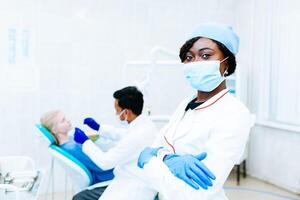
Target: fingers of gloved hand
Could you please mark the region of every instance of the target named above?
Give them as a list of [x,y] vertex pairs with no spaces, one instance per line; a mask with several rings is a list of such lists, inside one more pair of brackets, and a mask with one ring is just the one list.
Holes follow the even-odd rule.
[[89,127],[93,129],[98,131],[100,127],[100,123],[99,125],[94,119],[89,117],[90,118],[85,118],[84,120],[84,124],[88,125]]
[[150,151],[150,147],[146,147],[140,154],[138,160],[138,164],[137,162],[138,167],[143,168],[146,161],[145,160]]
[[208,176],[200,169],[195,165],[194,164],[190,166],[189,165],[190,170],[203,182],[208,186],[212,186],[212,182]]
[[140,156],[139,156],[137,164],[139,168],[143,168],[145,163],[144,162],[144,161],[141,156],[141,153]]
[[80,128],[76,127],[75,128],[75,134],[80,135],[85,134]]
[[207,176],[213,180],[217,179],[216,178],[214,174],[202,163],[203,162],[198,161],[194,163],[196,164],[196,166],[204,172]]
[[148,163],[151,158],[156,155],[159,148],[154,148],[146,147],[140,154],[138,160],[138,164],[137,162],[138,167],[143,168],[146,163]]
[[159,147],[157,148],[153,148],[152,154],[156,156],[157,156],[158,151],[164,147]]
[[91,123],[89,122],[93,121],[93,118],[87,117],[89,118],[85,118],[84,120],[84,124]]
[[80,129],[76,127],[75,126],[74,141],[81,144],[83,144],[87,139],[88,141],[88,138],[84,132]]
[[146,147],[142,152],[142,153],[151,155],[153,155],[151,154],[156,155],[157,151],[156,152],[156,148]]
[[208,153],[204,152],[200,154],[195,156],[199,161],[200,161],[206,158],[207,154]]
[[185,174],[184,174],[181,176],[177,178],[183,179],[182,180],[193,188],[197,190],[199,189],[199,186],[195,183]]
[[187,176],[193,181],[195,182],[201,187],[206,190],[208,189],[208,185],[197,176],[191,169],[187,168],[186,171]]
[[148,152],[152,149],[149,147],[145,147],[142,152],[142,153],[144,152]]

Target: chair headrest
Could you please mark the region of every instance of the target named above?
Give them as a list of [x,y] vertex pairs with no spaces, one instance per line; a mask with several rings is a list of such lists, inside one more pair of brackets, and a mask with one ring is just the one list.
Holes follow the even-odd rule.
[[36,124],[36,126],[40,131],[45,139],[46,139],[47,143],[49,143],[49,145],[54,144],[56,144],[57,143],[56,138],[52,135],[48,129],[41,124]]

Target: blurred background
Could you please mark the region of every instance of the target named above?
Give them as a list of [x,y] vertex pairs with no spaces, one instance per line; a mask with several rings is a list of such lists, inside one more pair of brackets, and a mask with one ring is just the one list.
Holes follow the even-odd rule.
[[[237,57],[238,69],[232,80],[232,93],[242,100],[256,117],[255,124],[251,131],[247,160],[247,178],[241,180],[240,187],[245,186],[260,190],[266,182],[274,187],[277,193],[299,199],[300,189],[300,68],[299,62],[300,26],[300,0],[213,0],[209,1],[199,0],[164,0],[160,1],[134,0],[129,1],[115,0],[106,1],[102,0],[0,0],[0,142],[0,156],[16,155],[32,157],[39,169],[49,170],[51,158],[46,146],[40,142],[35,125],[39,120],[41,114],[49,110],[62,109],[74,125],[82,126],[82,120],[89,115],[103,122],[111,122],[115,116],[112,93],[116,90],[131,83],[141,84],[148,77],[136,77],[133,70],[140,65],[146,74],[151,67],[166,65],[170,66],[179,62],[179,49],[192,29],[203,22],[217,22],[229,24],[234,28],[240,37],[240,50]],[[193,91],[186,91],[178,96],[176,87],[186,87],[177,83],[177,72],[166,70],[162,72],[152,70],[144,90],[148,113],[155,114],[170,115],[183,95],[193,94]],[[71,184],[65,181],[65,173],[59,166],[55,166],[54,193],[73,191]],[[227,190],[232,199],[244,199],[242,191]],[[40,191],[45,198],[49,192],[45,183]],[[227,186],[236,186],[235,177],[231,179]],[[261,199],[272,199],[276,196],[268,195]],[[156,82],[154,77],[160,77],[162,81]],[[169,105],[161,110],[160,105]],[[264,191],[272,190],[268,186]]]

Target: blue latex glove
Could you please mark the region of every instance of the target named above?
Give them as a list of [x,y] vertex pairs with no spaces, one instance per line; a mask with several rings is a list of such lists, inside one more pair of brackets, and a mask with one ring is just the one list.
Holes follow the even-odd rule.
[[87,140],[89,139],[84,132],[80,129],[76,127],[75,126],[74,141],[81,144],[82,144]]
[[138,167],[143,168],[145,164],[149,162],[149,161],[152,157],[157,155],[158,150],[162,148],[163,147],[154,148],[146,147],[140,154],[138,160],[138,164],[137,162]]
[[206,166],[202,163],[200,161],[204,159],[207,155],[206,153],[202,153],[198,155],[197,156],[187,155],[180,156],[175,154],[171,154],[166,156],[164,160],[164,162],[168,167],[173,174],[184,181],[192,187],[198,190],[200,185],[203,189],[207,189],[210,186],[212,186],[212,181],[209,179],[215,180],[215,177]]
[[87,125],[94,130],[98,131],[100,127],[100,123],[99,125],[94,119],[89,117],[90,118],[85,118],[83,123]]

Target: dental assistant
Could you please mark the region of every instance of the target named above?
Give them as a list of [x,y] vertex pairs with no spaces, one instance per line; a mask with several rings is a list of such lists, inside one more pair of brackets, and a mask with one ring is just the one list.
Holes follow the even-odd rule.
[[[140,154],[138,163],[142,171],[141,176],[135,178],[135,183],[127,184],[117,190],[117,193],[105,191],[104,195],[99,199],[104,200],[112,199],[151,200],[158,192],[160,200],[226,200],[227,198],[223,189],[223,185],[236,162],[241,156],[245,147],[250,129],[250,114],[248,110],[238,99],[231,95],[226,87],[226,78],[234,73],[236,66],[236,61],[235,56],[238,51],[239,41],[238,37],[231,27],[220,24],[203,24],[194,31],[180,49],[180,58],[183,64],[183,75],[197,94],[182,101],[175,111],[167,125],[162,130],[151,148],[147,148]],[[190,160],[201,152],[207,152],[207,157],[202,161],[215,176],[212,187],[207,188],[207,190],[193,188],[191,185],[182,180],[182,176],[188,175],[182,172],[192,171],[197,174],[202,172],[197,170]],[[132,196],[132,191],[135,191],[135,196]]]

